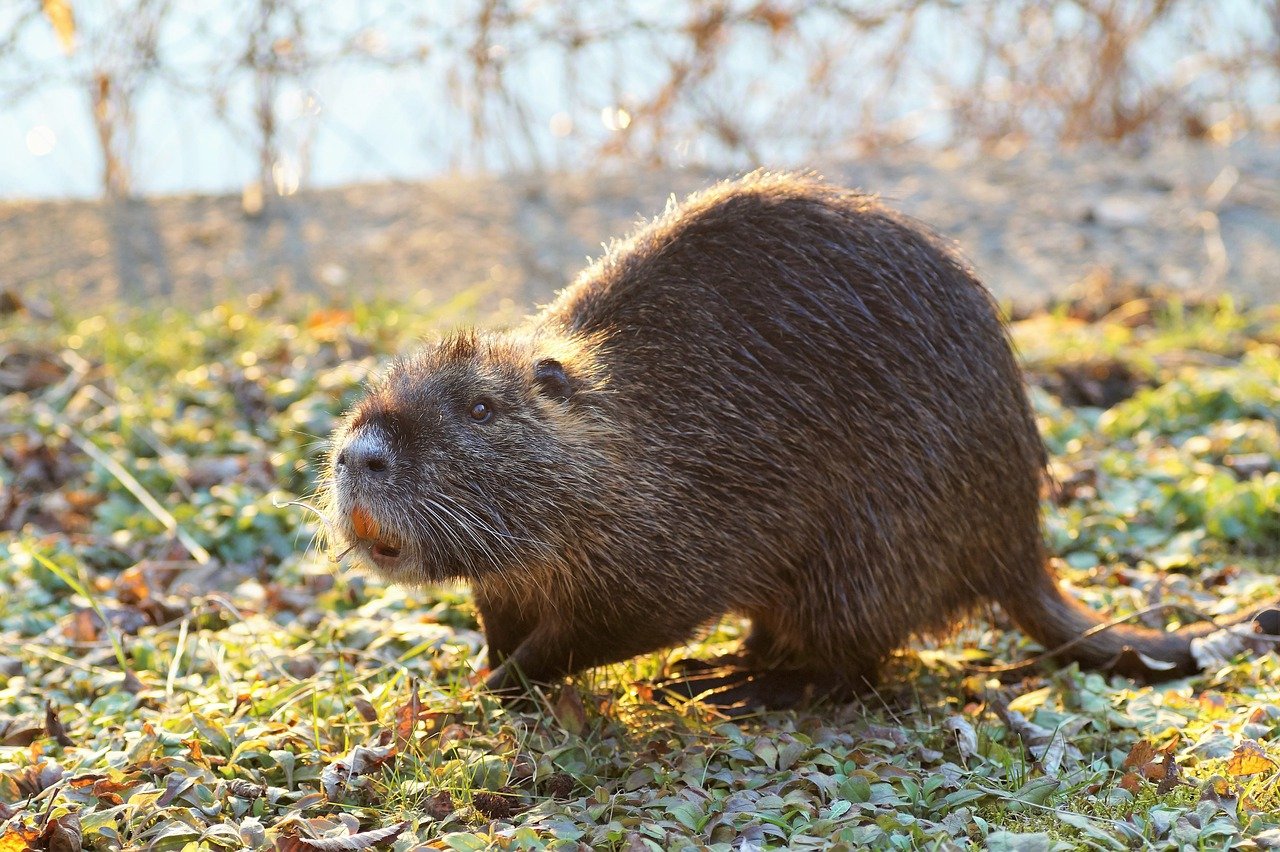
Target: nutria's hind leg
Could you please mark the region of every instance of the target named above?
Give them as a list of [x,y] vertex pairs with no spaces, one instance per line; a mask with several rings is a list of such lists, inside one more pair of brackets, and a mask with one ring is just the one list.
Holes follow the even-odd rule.
[[775,643],[771,631],[763,626],[761,621],[753,621],[751,631],[741,643],[737,650],[718,655],[708,659],[700,658],[684,658],[674,661],[669,667],[672,672],[672,679],[714,671],[724,674],[729,669],[746,669],[756,666],[764,665],[764,659],[772,654]]
[[714,707],[731,716],[742,715],[763,709],[774,710],[789,709],[821,701],[847,702],[871,688],[875,681],[876,664],[869,663],[859,667],[857,671],[814,665],[796,655],[783,653],[772,632],[762,620],[756,620],[739,653],[725,655],[710,661],[682,661],[675,676],[658,681],[655,685],[667,695],[682,700],[696,700]]

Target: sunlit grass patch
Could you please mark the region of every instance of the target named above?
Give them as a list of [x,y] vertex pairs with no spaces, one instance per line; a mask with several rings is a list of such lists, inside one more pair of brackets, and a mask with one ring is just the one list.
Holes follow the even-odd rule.
[[[466,318],[382,305],[349,313],[226,306],[197,315],[140,312],[121,323],[100,318],[0,318],[0,844],[52,847],[76,828],[91,848],[314,848],[313,839],[405,848],[730,848],[736,842],[776,848],[1122,846],[1215,848],[1280,831],[1280,657],[1264,653],[1158,689],[1047,664],[1004,676],[988,667],[1029,658],[1036,650],[994,613],[897,655],[864,703],[730,722],[697,705],[669,705],[647,685],[675,658],[731,651],[743,625],[729,618],[694,645],[596,670],[507,708],[479,689],[484,639],[465,587],[401,590],[348,571],[313,544],[317,522],[290,500],[313,492],[328,430],[390,353]],[[1060,488],[1046,496],[1046,535],[1060,572],[1089,604],[1125,615],[1162,600],[1217,617],[1278,596],[1280,583],[1280,321],[1271,313],[1221,305],[1140,305],[1095,324],[1051,313],[1015,325]],[[1157,757],[1135,764],[1141,742]]]

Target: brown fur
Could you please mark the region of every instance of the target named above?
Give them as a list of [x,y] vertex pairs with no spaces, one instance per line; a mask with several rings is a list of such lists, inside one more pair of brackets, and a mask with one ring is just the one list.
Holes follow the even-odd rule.
[[[743,662],[751,689],[718,683],[737,699],[782,705],[798,699],[804,686],[832,692],[861,683],[887,654],[920,633],[943,630],[980,605],[997,601],[1035,639],[1052,649],[1099,623],[1095,615],[1063,596],[1046,566],[1038,503],[1046,459],[1008,338],[992,299],[968,268],[939,240],[871,198],[800,176],[757,174],[694,196],[610,250],[526,327],[505,334],[464,334],[394,364],[336,435],[334,511],[340,535],[371,562],[371,541],[359,542],[349,518],[357,505],[377,519],[386,551],[379,567],[393,579],[417,583],[465,577],[473,586],[496,667],[493,686],[509,685],[515,670],[540,681],[685,641],[727,611],[748,616],[754,625]],[[1096,634],[1066,653],[1090,666],[1105,666],[1127,646],[1191,672],[1189,635],[1125,627]],[[493,409],[490,422],[473,422],[468,414],[478,399]]]

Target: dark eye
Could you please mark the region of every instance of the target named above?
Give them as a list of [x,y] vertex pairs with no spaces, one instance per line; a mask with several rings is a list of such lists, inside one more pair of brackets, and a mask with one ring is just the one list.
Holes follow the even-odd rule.
[[471,419],[477,423],[485,423],[490,421],[493,416],[493,408],[486,400],[476,400],[471,406],[468,413]]

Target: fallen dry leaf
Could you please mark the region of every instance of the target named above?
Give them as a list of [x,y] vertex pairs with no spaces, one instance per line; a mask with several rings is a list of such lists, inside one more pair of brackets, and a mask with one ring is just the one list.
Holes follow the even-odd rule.
[[1118,783],[1118,787],[1136,795],[1141,786],[1141,777],[1135,772],[1127,772]]
[[398,752],[395,745],[372,747],[357,745],[347,755],[325,767],[321,774],[321,786],[329,801],[337,801],[345,790],[361,786],[365,783],[361,776],[377,769],[392,760]]
[[41,834],[39,845],[47,852],[81,852],[83,838],[81,825],[78,814],[71,813],[49,821]]
[[39,842],[40,836],[40,830],[30,828],[20,823],[8,826],[0,836],[0,852],[26,852],[26,850],[34,849]]
[[55,352],[29,348],[25,349],[7,347],[0,351],[0,394],[15,392],[31,393],[57,383],[66,377],[70,371],[62,357]]
[[1163,757],[1163,770],[1162,775],[1157,784],[1157,794],[1163,796],[1167,794],[1183,782],[1180,768],[1171,753],[1165,753]]
[[953,736],[962,759],[966,760],[978,753],[978,738],[977,733],[972,724],[962,717],[958,716],[950,716],[943,722],[943,728]]
[[65,727],[60,719],[58,711],[51,701],[46,701],[45,730],[47,734],[55,739],[58,744],[64,747],[69,747],[75,745],[74,741],[68,735]]
[[29,720],[19,719],[10,719],[0,723],[0,746],[13,747],[21,747],[30,745],[45,734],[44,728],[36,725]]
[[1180,735],[1175,735],[1170,742],[1158,750],[1148,741],[1144,739],[1137,741],[1131,748],[1122,765],[1124,769],[1132,770],[1121,779],[1120,786],[1135,793],[1140,777],[1157,783],[1157,793],[1164,795],[1183,782],[1181,770],[1177,763],[1174,755],[1181,739]]
[[423,711],[416,680],[409,678],[410,697],[407,703],[398,708],[395,713],[395,743],[397,748],[402,751],[407,749],[413,741],[413,734],[415,726]]
[[382,828],[351,834],[344,837],[317,839],[299,838],[298,843],[301,848],[321,852],[355,852],[388,842],[399,836],[409,825],[408,820]]
[[364,721],[373,723],[378,721],[377,711],[368,700],[357,696],[353,701],[354,706]]
[[120,782],[105,778],[94,781],[92,788],[92,792],[95,797],[111,805],[118,805],[123,803],[123,798],[120,794],[129,791],[135,786],[135,782]]
[[431,796],[424,805],[424,811],[436,820],[444,820],[457,809],[449,790],[441,789]]
[[1276,761],[1267,755],[1260,745],[1255,740],[1247,739],[1236,747],[1226,765],[1226,771],[1233,777],[1244,777],[1274,770],[1278,767]]
[[1155,747],[1148,741],[1143,739],[1136,742],[1131,748],[1122,765],[1127,769],[1140,769],[1153,761],[1157,753]]
[[557,721],[570,733],[579,734],[586,728],[586,710],[580,692],[572,683],[562,687],[552,707],[553,713]]

